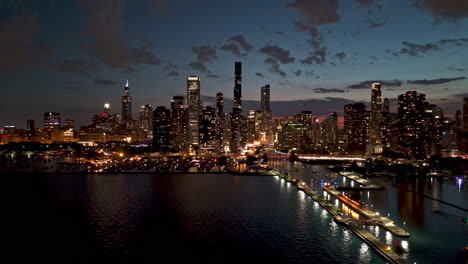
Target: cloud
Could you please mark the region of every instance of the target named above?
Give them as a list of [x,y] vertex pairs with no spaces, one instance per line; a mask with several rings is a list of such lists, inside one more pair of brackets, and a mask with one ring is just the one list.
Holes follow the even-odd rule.
[[90,75],[89,72],[91,68],[91,66],[87,63],[81,60],[66,59],[56,65],[56,70],[60,72],[65,72],[88,76]]
[[290,56],[290,52],[289,51],[279,47],[278,45],[266,45],[257,51],[260,53],[265,54],[270,56],[278,61],[282,64],[286,64],[291,63],[295,61],[295,58]]
[[239,36],[235,36],[230,38],[229,41],[236,43],[245,51],[248,52],[253,49],[253,46],[249,43],[247,41],[244,36],[240,35]]
[[34,33],[39,31],[39,27],[37,23],[38,18],[38,14],[29,13],[18,15],[0,21],[0,41],[9,41],[28,42],[32,42],[34,38]]
[[342,93],[347,92],[347,90],[337,89],[319,88],[314,88],[314,93]]
[[448,67],[448,70],[455,71],[459,71],[462,72],[460,71],[465,71],[465,69],[453,67]]
[[154,49],[156,46],[154,42],[155,41],[153,41],[147,37],[143,37],[142,40],[145,45],[150,49]]
[[464,92],[466,93],[460,93],[451,95],[451,97],[458,98],[456,99],[467,98],[468,96],[468,92]]
[[466,79],[466,77],[456,77],[454,78],[443,78],[428,80],[427,79],[421,80],[410,80],[406,81],[410,84],[425,85],[430,85],[446,83],[455,81],[460,80]]
[[424,9],[430,11],[435,18],[436,22],[449,22],[454,23],[463,18],[468,17],[468,1],[452,0],[413,0],[413,2],[416,7]]
[[301,70],[296,70],[298,71],[294,72],[296,76],[300,76],[302,72]]
[[230,52],[237,57],[240,57],[247,56],[247,53],[241,53],[240,48],[238,45],[234,44],[225,44],[219,49]]
[[309,52],[309,56],[308,56],[300,62],[303,64],[323,64],[326,60],[327,47],[321,47],[321,48],[315,51],[311,52]]
[[402,85],[402,81],[398,80],[387,80],[389,81],[381,80],[369,80],[367,81],[363,81],[357,84],[352,85],[348,85],[348,88],[355,89],[370,89],[373,82],[374,83],[380,83],[382,87],[399,87]]
[[179,72],[177,72],[173,70],[170,71],[166,74],[169,76],[179,76]]
[[395,51],[388,49],[384,50],[390,55],[397,56],[405,54],[409,56],[418,56],[427,53],[431,51],[438,51],[442,48],[448,45],[453,45],[461,47],[462,46],[468,46],[468,38],[460,38],[456,39],[443,39],[436,41],[423,44],[419,44],[411,43],[406,41],[402,42],[403,47],[399,51]]
[[98,85],[115,85],[116,83],[115,81],[111,80],[100,79],[96,78],[95,80],[94,78],[94,83]]
[[291,3],[286,4],[285,8],[291,8],[298,9],[300,13],[306,22],[311,25],[319,25],[335,23],[340,20],[340,16],[337,12],[339,5],[339,0],[295,0]]
[[270,65],[271,66],[267,69],[271,72],[280,75],[281,77],[285,77],[286,75],[286,73],[280,69],[280,65],[279,65],[278,61],[270,57],[269,57],[264,60],[265,63]]
[[196,46],[192,47],[192,52],[196,54],[196,61],[189,64],[189,66],[193,69],[198,70],[202,72],[204,72],[207,70],[206,63],[210,63],[214,60],[219,58],[216,55],[216,49],[207,45],[204,45],[200,46]]
[[82,49],[95,57],[109,67],[114,68],[126,68],[140,64],[155,65],[160,65],[160,59],[149,49],[144,45],[140,47],[130,47],[128,43],[121,38],[120,30],[123,24],[120,17],[125,8],[125,4],[124,0],[104,1],[88,1],[81,2],[80,6],[85,10],[86,29],[85,33],[91,38],[91,43],[86,45],[82,45]]
[[377,22],[379,21],[375,21],[368,19],[364,20],[365,23],[369,25],[370,28],[377,28],[382,27],[387,23],[383,21]]
[[264,76],[262,73],[258,72],[254,73],[256,74],[256,76],[263,78]]
[[369,7],[373,5],[374,3],[375,5],[375,1],[373,0],[355,0],[355,1],[358,5],[360,7]]
[[343,52],[340,52],[335,54],[335,58],[339,59],[341,62],[346,56],[347,55]]
[[286,33],[281,31],[280,31],[277,31],[273,32],[274,34],[279,35],[283,35]]
[[207,74],[207,77],[212,78],[220,78],[220,76],[219,75],[211,74]]

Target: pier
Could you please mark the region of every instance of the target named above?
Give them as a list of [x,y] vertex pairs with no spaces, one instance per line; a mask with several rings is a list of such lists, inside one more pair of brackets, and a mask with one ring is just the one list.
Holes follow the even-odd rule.
[[[337,173],[351,180],[356,182],[363,186],[357,187],[353,189],[368,190],[384,190],[385,188],[381,186],[372,183],[366,179],[362,178],[360,174],[351,172],[343,171],[334,171]],[[350,188],[352,189],[353,187],[341,187],[344,188]]]
[[277,176],[288,182],[293,184],[300,190],[304,191],[308,195],[321,206],[331,214],[334,216],[334,221],[347,227],[361,239],[365,242],[372,248],[388,262],[397,264],[408,263],[402,257],[392,250],[392,248],[384,243],[374,236],[371,233],[364,229],[364,224],[355,219],[350,218],[342,215],[340,209],[333,206],[329,200],[323,198],[314,191],[308,187],[306,183],[300,180],[291,177],[284,173],[277,172],[272,175]]

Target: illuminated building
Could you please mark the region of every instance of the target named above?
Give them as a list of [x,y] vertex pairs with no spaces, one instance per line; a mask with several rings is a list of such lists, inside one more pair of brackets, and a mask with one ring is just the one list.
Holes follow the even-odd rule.
[[312,124],[313,119],[312,112],[310,111],[301,111],[300,113],[295,116],[295,123],[301,124],[301,128],[296,131],[300,134],[297,137],[298,142],[297,143],[297,151],[300,153],[310,153],[313,151],[314,143],[313,145]]
[[143,141],[152,138],[153,126],[152,127],[153,111],[152,106],[148,104],[147,104],[140,106],[138,131],[139,137],[139,141]]
[[242,138],[242,127],[241,129],[242,121],[242,78],[242,67],[241,62],[235,62],[235,72],[234,70],[235,78],[234,95],[233,110],[231,116],[231,146],[230,148],[232,153],[237,153],[241,147],[243,139]]
[[368,117],[368,112],[366,106],[362,103],[356,103],[354,104],[349,104],[345,105],[344,110],[344,130],[346,150],[347,154],[361,155],[366,154]]
[[196,76],[189,76],[187,79],[187,95],[188,117],[188,137],[189,151],[195,154],[199,147],[199,118],[201,114],[201,108],[202,104],[200,94],[200,78]]
[[425,111],[425,95],[418,93],[415,91],[409,91],[404,94],[398,96],[398,111],[399,129],[397,142],[398,146],[398,152],[402,155],[408,158],[426,158],[426,136],[424,133],[426,124]]
[[260,139],[260,142],[265,143],[269,143],[272,141],[273,137],[272,116],[272,112],[270,108],[270,86],[271,85],[267,84],[265,86],[261,87],[261,111],[260,134],[262,135]]
[[217,149],[217,142],[216,131],[217,127],[216,116],[216,109],[210,106],[208,106],[203,109],[202,115],[200,117],[200,152],[209,153],[215,153]]
[[153,119],[153,147],[154,151],[159,152],[168,152],[170,149],[170,119],[171,113],[170,115],[170,110],[163,106],[159,106],[154,110]]
[[332,112],[328,115],[324,115],[324,119],[320,125],[321,130],[320,143],[322,151],[324,151],[328,153],[333,153],[336,149],[338,141],[338,117],[336,113],[337,112]]
[[70,130],[75,130],[75,120],[70,119],[66,119],[65,122],[65,129]]
[[382,153],[383,149],[382,144],[382,126],[381,128],[382,120],[382,106],[381,87],[380,83],[373,83],[371,90],[371,107],[369,125],[369,138],[367,146],[367,155],[372,155]]
[[110,112],[110,105],[109,103],[105,103],[104,105],[103,112],[104,114],[108,114],[109,116]]
[[184,100],[185,100],[183,96],[173,96],[173,99],[171,101],[171,140],[173,151],[178,152],[187,152],[187,140],[188,118],[187,105],[184,104]]
[[382,136],[381,134],[383,150],[390,150],[391,136],[391,115],[390,111],[389,100],[388,98],[384,98],[382,112],[382,121],[381,126]]
[[47,112],[45,113],[44,114],[44,129],[48,131],[50,131],[55,128],[60,128],[61,120],[61,118],[60,113],[52,112]]
[[122,125],[125,130],[131,130],[132,128],[133,123],[132,112],[132,98],[130,95],[128,80],[127,81],[124,90],[124,94],[122,97],[122,110],[121,121]]
[[224,143],[223,136],[225,123],[224,104],[224,100],[223,93],[219,92],[216,95],[216,135],[217,141],[218,153],[220,153],[224,151]]

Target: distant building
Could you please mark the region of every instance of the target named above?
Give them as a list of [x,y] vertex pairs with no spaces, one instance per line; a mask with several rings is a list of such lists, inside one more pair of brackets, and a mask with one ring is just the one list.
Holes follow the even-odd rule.
[[272,112],[270,108],[270,86],[271,85],[267,84],[265,86],[261,87],[261,111],[260,132],[260,136],[259,141],[267,144],[273,141],[273,131],[272,116]]
[[385,151],[389,151],[391,147],[391,117],[389,100],[388,98],[384,98],[382,112],[382,119],[381,128],[382,134],[381,134],[383,150]]
[[190,153],[196,153],[199,147],[200,140],[199,139],[199,119],[201,114],[201,110],[202,104],[200,94],[200,78],[196,76],[188,76],[187,79],[187,95],[188,117],[188,145]]
[[200,152],[209,153],[216,153],[217,149],[218,149],[217,145],[218,141],[216,135],[217,124],[216,119],[216,109],[210,106],[208,106],[203,109],[202,115],[200,117]]
[[366,106],[362,103],[357,103],[353,104],[349,104],[345,105],[344,110],[344,129],[346,152],[349,154],[362,155],[366,155],[367,136],[368,116],[368,112]]
[[170,110],[163,106],[159,106],[154,110],[153,121],[153,147],[154,151],[159,152],[167,152],[171,149],[170,140]]
[[139,119],[138,123],[139,141],[143,141],[152,138],[153,127],[152,123],[153,117],[153,110],[151,105],[147,104],[140,106]]
[[183,96],[173,96],[173,98],[171,101],[171,138],[172,148],[174,152],[187,152],[188,146],[187,147],[188,141],[188,109]]
[[28,120],[27,121],[27,127],[26,131],[27,135],[27,139],[30,140],[36,138],[36,133],[35,128],[36,130],[35,124],[35,120],[30,119]]
[[235,70],[234,72],[235,78],[234,95],[233,110],[231,114],[231,142],[230,146],[231,152],[237,153],[242,146],[243,139],[242,136],[242,128],[241,128],[243,116],[242,115],[242,66],[241,62],[235,62]]
[[[129,85],[127,80],[124,90],[124,94],[122,97],[121,122],[124,129],[127,130],[131,130],[132,128],[133,123],[132,112],[132,98],[130,95]],[[107,109],[103,110],[106,111],[106,110]]]
[[336,113],[337,112],[332,112],[328,115],[324,115],[324,119],[320,125],[321,131],[320,142],[322,150],[326,152],[331,153],[335,151],[337,146],[338,140],[338,117]]
[[468,133],[468,97],[464,97],[466,98],[463,98],[463,131],[466,133]]
[[367,155],[371,155],[378,154],[382,153],[383,149],[382,142],[382,104],[381,87],[381,83],[373,83],[371,90],[371,107],[369,123],[369,138],[367,146]]

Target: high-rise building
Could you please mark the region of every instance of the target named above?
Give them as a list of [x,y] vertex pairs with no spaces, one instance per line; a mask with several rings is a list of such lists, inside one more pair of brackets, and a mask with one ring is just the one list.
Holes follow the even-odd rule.
[[35,120],[29,119],[27,121],[27,129],[26,131],[27,135],[26,135],[28,139],[31,139],[36,137],[35,124]]
[[219,92],[216,95],[216,135],[217,141],[218,153],[219,153],[223,152],[224,148],[224,144],[223,137],[225,122],[224,107],[224,100],[223,93]]
[[464,97],[466,98],[463,98],[463,131],[466,133],[468,133],[468,97]]
[[382,153],[383,149],[382,144],[382,104],[381,87],[380,83],[373,83],[371,90],[371,107],[369,125],[369,141],[367,147],[367,154],[372,155]]
[[70,119],[66,119],[65,122],[65,129],[70,130],[75,130],[75,120]]
[[313,139],[312,122],[313,120],[312,111],[302,111],[295,116],[295,123],[302,125],[297,130],[298,135],[297,138],[298,142],[297,143],[297,151],[300,153],[309,153],[313,152],[313,146],[314,148]]
[[320,143],[321,145],[322,150],[326,152],[331,153],[335,151],[338,141],[338,117],[336,113],[337,112],[332,112],[328,115],[324,115],[324,119],[320,125],[321,129]]
[[129,85],[128,81],[127,79],[126,84],[124,90],[124,94],[122,97],[122,116],[121,114],[122,127],[126,130],[131,130],[132,128],[133,123],[132,112],[132,97],[130,96]]
[[196,153],[199,147],[199,120],[201,113],[201,108],[202,104],[200,94],[200,78],[196,76],[188,76],[187,79],[187,95],[188,117],[188,136],[189,152]]
[[140,140],[144,140],[148,139],[152,137],[153,127],[152,123],[153,117],[153,110],[151,105],[147,104],[140,106],[139,119],[139,126],[138,124],[139,130],[139,134],[142,134],[139,138]]
[[237,153],[241,147],[243,139],[242,138],[242,105],[242,67],[241,62],[235,62],[235,72],[234,70],[235,78],[234,95],[233,110],[231,116],[231,146],[230,148],[232,152]]
[[203,110],[202,114],[200,117],[200,146],[199,148],[201,152],[208,153],[215,153],[217,149],[216,126],[216,109],[210,106],[206,106]]
[[348,154],[360,155],[364,155],[366,152],[367,130],[368,122],[368,114],[366,106],[362,103],[356,103],[354,104],[349,104],[345,105],[344,110],[344,130],[346,150]]
[[105,103],[104,106],[103,113],[109,115],[110,113],[110,105],[109,103]]
[[154,110],[153,121],[153,147],[156,152],[166,152],[171,149],[170,140],[170,110],[163,106],[159,106]]
[[187,105],[185,105],[184,98],[183,96],[173,96],[173,98],[171,101],[171,141],[173,150],[177,152],[186,152],[187,150],[188,114],[187,109]]
[[273,138],[272,116],[272,112],[270,108],[270,86],[271,85],[267,84],[265,86],[261,87],[261,118],[260,133],[261,135],[260,142],[267,143],[271,142]]
[[391,117],[389,100],[388,98],[384,98],[382,112],[382,119],[381,128],[382,134],[381,134],[383,150],[390,150],[391,134]]
[[50,131],[55,128],[60,128],[61,120],[61,118],[60,113],[54,112],[47,112],[45,113],[44,114],[44,129],[48,131]]
[[399,127],[397,143],[398,145],[398,152],[402,155],[408,158],[426,158],[426,143],[427,139],[424,131],[426,131],[425,94],[421,94],[414,91],[409,91],[404,94],[398,96],[398,113]]

